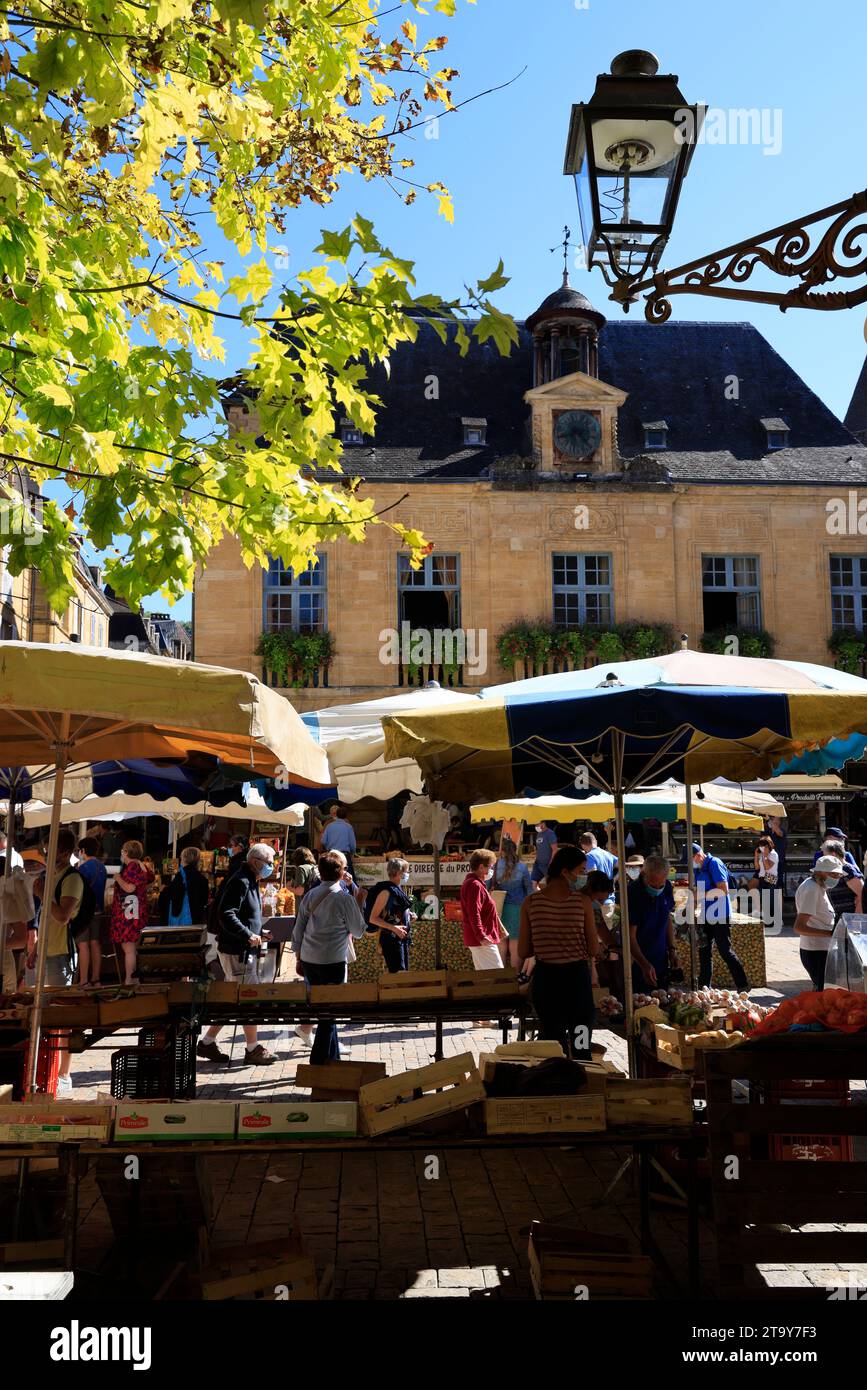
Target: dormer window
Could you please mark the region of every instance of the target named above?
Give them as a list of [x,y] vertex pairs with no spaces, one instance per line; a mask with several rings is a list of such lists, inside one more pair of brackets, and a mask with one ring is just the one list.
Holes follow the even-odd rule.
[[486,418],[478,418],[464,417],[462,421],[463,431],[463,441],[465,446],[474,447],[484,446],[486,442],[487,422]]
[[361,445],[364,441],[364,437],[362,431],[358,428],[349,420],[342,420],[340,430],[341,442],[346,445]]
[[785,421],[779,418],[768,418],[760,420],[767,434],[767,451],[787,448],[789,444],[789,426]]
[[658,450],[667,448],[667,435],[668,427],[666,421],[658,421],[654,422],[641,422],[644,433],[644,448]]

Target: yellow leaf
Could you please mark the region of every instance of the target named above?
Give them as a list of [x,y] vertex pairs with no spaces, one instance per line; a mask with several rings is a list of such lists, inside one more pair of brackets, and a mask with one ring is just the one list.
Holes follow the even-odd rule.
[[64,387],[57,383],[50,382],[40,384],[36,389],[38,394],[44,395],[56,405],[69,408],[73,408],[73,400],[70,394]]

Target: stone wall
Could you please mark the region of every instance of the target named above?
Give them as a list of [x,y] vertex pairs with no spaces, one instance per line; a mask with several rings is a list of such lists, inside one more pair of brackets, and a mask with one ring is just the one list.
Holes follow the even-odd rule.
[[[796,486],[580,485],[518,490],[497,489],[488,482],[413,485],[411,497],[392,514],[405,525],[420,528],[440,551],[461,554],[461,625],[487,634],[487,670],[465,680],[473,688],[512,677],[497,664],[495,645],[498,632],[516,618],[552,617],[551,558],[554,552],[603,552],[612,555],[615,619],[670,623],[696,647],[703,629],[701,553],[759,556],[763,626],[776,638],[776,655],[828,665],[826,640],[831,630],[829,555],[860,552],[863,542],[827,534],[825,504],[832,490]],[[362,546],[342,541],[322,547],[328,558],[328,624],[337,644],[327,688],[289,692],[294,704],[303,709],[390,693],[398,685],[396,666],[381,663],[382,630],[398,627],[397,538],[386,526],[373,526]],[[195,659],[261,673],[255,649],[262,627],[262,570],[246,570],[232,537],[215,549],[197,583],[195,601]],[[380,509],[406,494],[406,487],[384,483],[370,488]]]

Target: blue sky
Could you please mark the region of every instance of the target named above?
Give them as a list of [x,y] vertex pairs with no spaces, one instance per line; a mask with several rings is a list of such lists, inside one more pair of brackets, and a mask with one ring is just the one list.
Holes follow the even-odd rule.
[[[438,139],[417,132],[403,143],[418,165],[411,177],[425,183],[441,178],[455,196],[456,220],[452,227],[436,215],[435,201],[425,194],[409,209],[385,186],[349,180],[329,208],[304,208],[290,215],[284,243],[289,253],[288,277],[310,265],[321,227],[341,228],[359,211],[374,221],[379,234],[397,253],[416,261],[419,288],[458,297],[465,282],[487,274],[501,257],[512,280],[497,302],[516,317],[526,317],[559,282],[563,260],[549,252],[568,223],[578,241],[579,225],[573,182],[561,173],[571,104],[591,97],[597,73],[608,70],[612,56],[627,48],[649,48],[660,58],[660,71],[678,73],[685,98],[724,110],[753,107],[768,111],[767,145],[700,145],[682,193],[675,230],[661,264],[671,267],[836,202],[864,187],[864,59],[867,12],[862,0],[789,1],[729,0],[725,7],[687,6],[677,0],[483,0],[474,5],[458,0],[457,18],[418,20],[421,32],[450,35],[443,62],[461,69],[453,90],[456,101],[521,75],[512,85],[438,121]],[[750,320],[835,413],[844,414],[864,357],[865,308],[829,313],[734,304],[684,296],[673,300],[676,319]],[[572,271],[572,281],[610,318],[623,312],[608,299],[601,272]],[[246,361],[245,333],[227,333],[227,372]],[[189,613],[189,598],[174,610],[179,617]],[[147,607],[164,607],[158,595]]]

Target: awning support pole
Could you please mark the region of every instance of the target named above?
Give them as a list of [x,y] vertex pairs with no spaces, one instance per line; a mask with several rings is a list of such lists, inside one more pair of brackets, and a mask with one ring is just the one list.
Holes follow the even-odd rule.
[[37,1089],[38,1053],[40,1041],[44,993],[44,983],[47,961],[51,916],[57,872],[56,862],[65,774],[70,758],[70,740],[71,716],[67,713],[61,716],[59,737],[55,742],[55,772],[54,789],[38,940],[34,1001],[31,1013],[30,1037],[26,1079],[26,1092],[32,1095]]

